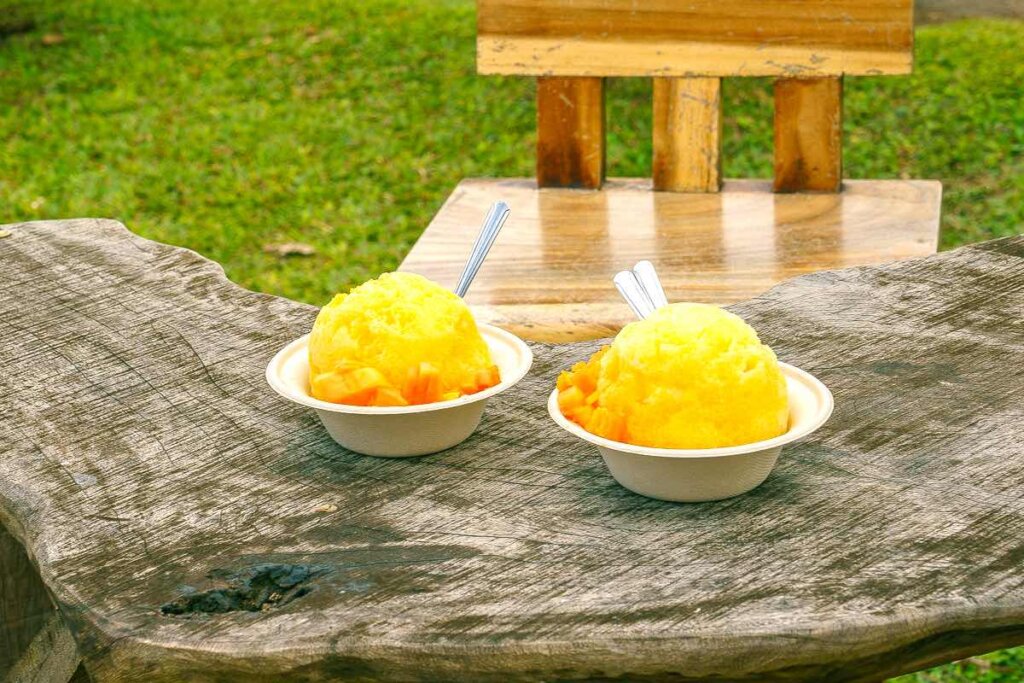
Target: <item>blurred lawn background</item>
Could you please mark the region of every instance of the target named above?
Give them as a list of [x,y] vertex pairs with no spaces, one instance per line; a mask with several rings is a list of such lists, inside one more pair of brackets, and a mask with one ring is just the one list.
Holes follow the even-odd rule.
[[[334,292],[396,266],[458,180],[466,176],[529,176],[533,167],[534,112],[532,79],[475,77],[473,0],[75,0],[0,0],[0,223],[81,216],[114,217],[148,238],[189,247],[223,264],[230,278],[245,286],[320,305]],[[936,178],[945,184],[942,248],[1022,231],[1024,223],[1024,58],[1024,22],[971,20],[917,30],[917,69],[912,77],[847,79],[845,156],[847,177]],[[751,79],[726,83],[724,160],[726,176],[770,177],[772,105],[770,81]],[[611,82],[608,107],[610,175],[650,175],[650,83],[639,79]],[[911,676],[900,681],[1019,681],[1024,679],[1024,649],[1005,651]],[[288,257],[265,252],[265,246],[291,242],[310,244],[316,254]]]
[[[0,133],[0,222],[79,216],[113,217],[144,236],[192,248],[223,264],[232,280],[253,288],[313,303],[324,303],[331,293],[396,266],[460,177],[531,175],[534,161],[533,80],[474,76],[474,10],[472,0],[189,0],[0,0]],[[942,247],[1018,232],[1024,222],[1024,108],[1022,102],[1024,22],[976,20],[918,29],[916,73],[912,77],[847,79],[845,154],[848,177],[935,177],[945,183]],[[771,171],[772,84],[758,78],[726,81],[725,175],[769,178]],[[650,83],[642,78],[611,82],[609,167],[611,175],[650,175]],[[318,251],[314,256],[285,258],[263,252],[264,245],[306,242]]]

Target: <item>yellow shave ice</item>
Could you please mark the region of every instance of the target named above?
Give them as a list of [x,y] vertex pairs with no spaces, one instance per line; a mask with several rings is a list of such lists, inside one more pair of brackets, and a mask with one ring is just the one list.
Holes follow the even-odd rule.
[[479,391],[499,383],[499,374],[468,307],[457,295],[421,276],[408,273],[386,273],[353,289],[347,294],[339,294],[318,314],[309,341],[310,388],[313,397],[332,402],[359,405],[394,406],[420,404],[452,399]]
[[773,350],[761,343],[754,329],[737,316],[712,305],[680,303],[661,307],[646,319],[626,325],[609,347],[605,347],[586,363],[579,363],[558,378],[559,404],[564,415],[592,433],[609,439],[643,446],[683,449],[698,449],[734,446],[772,438],[787,431],[789,414],[786,383]]

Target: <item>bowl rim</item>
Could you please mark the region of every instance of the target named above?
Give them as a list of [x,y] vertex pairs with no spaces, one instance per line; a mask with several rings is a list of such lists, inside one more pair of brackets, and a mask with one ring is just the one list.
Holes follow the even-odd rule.
[[642,446],[607,439],[591,433],[563,415],[558,405],[558,391],[557,386],[550,395],[547,404],[549,414],[560,427],[581,439],[600,447],[623,453],[668,458],[697,458],[724,457],[748,454],[780,447],[798,440],[814,432],[828,420],[834,410],[834,399],[829,389],[819,380],[809,373],[787,363],[778,362],[785,376],[806,385],[817,398],[817,411],[811,419],[798,427],[792,427],[782,434],[774,438],[734,446],[702,449],[676,449]]
[[528,373],[533,361],[532,351],[524,341],[515,335],[492,325],[478,323],[478,328],[490,348],[495,339],[516,349],[521,360],[520,365],[511,377],[504,377],[498,384],[476,393],[445,401],[407,406],[360,406],[334,403],[317,399],[305,392],[300,392],[280,378],[280,372],[286,359],[308,347],[308,333],[287,344],[276,353],[268,364],[265,375],[272,389],[281,396],[298,404],[324,411],[349,414],[382,415],[414,414],[454,408],[485,400],[515,385]]

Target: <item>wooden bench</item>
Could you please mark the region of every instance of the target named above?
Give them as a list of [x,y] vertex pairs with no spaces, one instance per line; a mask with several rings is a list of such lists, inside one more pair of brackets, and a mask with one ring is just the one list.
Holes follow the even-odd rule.
[[[1024,528],[1024,378],[1014,361],[1024,354],[1024,237],[1010,238],[894,264],[808,275],[730,309],[751,322],[779,357],[818,376],[835,393],[836,412],[822,429],[786,450],[768,481],[747,495],[714,503],[681,506],[636,496],[613,481],[592,445],[570,437],[551,421],[544,407],[559,371],[591,355],[603,343],[535,344],[533,368],[519,384],[491,400],[477,434],[453,449],[419,459],[362,458],[337,446],[310,410],[281,400],[264,382],[265,364],[279,348],[311,328],[315,307],[244,290],[228,281],[220,266],[186,250],[146,241],[112,221],[86,219],[2,226],[12,237],[0,241],[0,378],[0,525],[0,613],[0,627],[17,628],[34,605],[10,599],[46,589],[59,611],[41,620],[12,681],[68,681],[81,655],[78,681],[277,683],[288,681],[814,681],[871,681],[1024,642],[1020,528]],[[3,563],[3,550],[22,545],[18,561]]]
[[[942,185],[935,181],[842,180],[842,94],[845,75],[904,75],[912,70],[913,0],[790,0],[776,4],[741,0],[650,1],[636,7],[628,0],[478,0],[478,71],[537,77],[537,179],[466,179],[456,188],[400,267],[454,285],[486,207],[500,197],[510,204],[512,215],[469,295],[480,316],[533,339],[558,341],[610,335],[632,317],[609,282],[612,275],[642,257],[656,262],[671,298],[720,303],[744,300],[789,277],[815,270],[876,263],[933,253],[937,245]],[[721,94],[723,77],[775,77],[775,157],[773,181],[723,181],[721,171]],[[652,179],[606,180],[605,77],[649,77],[654,79]]]

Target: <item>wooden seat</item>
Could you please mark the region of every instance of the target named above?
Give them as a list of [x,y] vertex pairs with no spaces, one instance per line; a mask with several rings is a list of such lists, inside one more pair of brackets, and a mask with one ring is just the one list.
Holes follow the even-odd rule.
[[[752,0],[696,0],[686,3],[653,0],[638,9],[628,0],[579,3],[572,0],[478,0],[478,71],[539,77],[537,179],[468,179],[459,184],[400,267],[453,286],[484,214],[493,200],[504,199],[513,212],[468,297],[480,316],[534,340],[569,340],[611,335],[632,318],[611,283],[611,275],[641,259],[651,259],[661,272],[670,299],[725,303],[746,299],[789,277],[821,269],[870,264],[933,253],[937,246],[942,186],[936,181],[842,180],[842,83],[845,75],[909,73],[912,60],[912,0],[798,0],[788,3],[763,3]],[[721,78],[775,75],[775,170],[773,181],[720,180]],[[604,76],[654,77],[652,179],[605,179]]]

